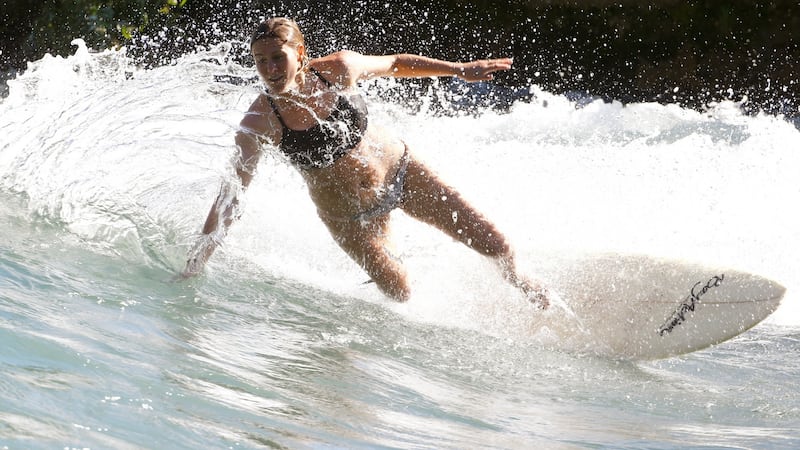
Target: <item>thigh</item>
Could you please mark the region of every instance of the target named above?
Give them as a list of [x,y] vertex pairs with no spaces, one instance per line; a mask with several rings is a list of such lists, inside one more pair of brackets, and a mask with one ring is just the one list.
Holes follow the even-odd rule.
[[451,237],[488,256],[502,256],[510,253],[510,248],[505,238],[493,224],[470,204],[453,188],[442,181],[437,175],[421,162],[411,157],[406,174],[401,207],[411,217],[436,227]]

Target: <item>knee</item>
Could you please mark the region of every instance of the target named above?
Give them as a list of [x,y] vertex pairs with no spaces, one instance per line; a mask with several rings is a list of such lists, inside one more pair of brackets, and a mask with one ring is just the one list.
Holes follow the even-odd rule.
[[387,295],[394,300],[402,303],[408,301],[410,298],[411,293],[409,288],[406,284],[402,286],[395,286],[384,292]]
[[378,273],[377,276],[373,276],[373,279],[380,290],[388,297],[398,302],[406,302],[411,296],[411,289],[408,285],[408,280],[405,273],[401,270],[397,270],[390,273]]
[[389,277],[383,276],[373,277],[373,281],[382,293],[392,299],[398,302],[405,302],[410,299],[411,291],[406,280],[404,275],[395,274],[395,276]]
[[363,266],[381,292],[396,301],[404,302],[410,299],[411,291],[408,282],[407,275],[403,267],[398,263],[387,258],[382,258],[378,261],[365,262]]

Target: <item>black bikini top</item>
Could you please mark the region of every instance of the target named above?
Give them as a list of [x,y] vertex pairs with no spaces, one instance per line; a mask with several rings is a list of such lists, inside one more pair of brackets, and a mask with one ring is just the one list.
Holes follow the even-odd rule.
[[[290,129],[284,122],[271,96],[267,96],[274,113],[282,125],[282,133],[279,148],[288,156],[292,163],[304,169],[323,168],[328,167],[359,144],[367,127],[367,109],[366,104],[362,96],[357,94],[349,96],[339,94],[337,102],[328,117],[320,120],[308,129],[300,130]],[[317,71],[312,68],[310,69],[328,88],[333,85]]]

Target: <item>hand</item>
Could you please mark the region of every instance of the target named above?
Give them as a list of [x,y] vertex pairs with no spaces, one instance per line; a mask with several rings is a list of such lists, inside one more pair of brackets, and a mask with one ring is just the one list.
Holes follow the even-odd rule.
[[205,264],[205,262],[202,258],[198,257],[193,257],[187,260],[184,270],[178,275],[182,279],[186,279],[191,278],[201,273]]
[[462,63],[458,75],[462,79],[469,82],[484,81],[492,80],[494,77],[493,73],[502,70],[507,70],[511,68],[513,61],[511,58],[499,58],[501,59],[481,60],[466,63]]
[[203,270],[207,262],[217,245],[213,238],[209,235],[204,235],[198,242],[193,250],[189,254],[185,267],[182,272],[176,276],[176,279],[180,279],[184,280],[199,275]]
[[514,286],[521,290],[527,300],[539,309],[546,310],[550,305],[550,291],[540,282],[536,282],[532,281],[526,277],[520,277],[514,276],[510,278],[510,280]]

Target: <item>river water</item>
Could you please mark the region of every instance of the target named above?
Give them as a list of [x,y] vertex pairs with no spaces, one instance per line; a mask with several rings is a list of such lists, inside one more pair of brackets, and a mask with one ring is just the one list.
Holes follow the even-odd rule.
[[258,83],[232,84],[221,80],[253,77],[252,70],[230,62],[223,47],[185,56],[173,65],[144,71],[133,67],[122,52],[88,53],[83,46],[69,58],[44,57],[10,83],[10,95],[0,103],[0,415],[0,448],[725,448],[797,448],[800,444],[800,295],[800,219],[795,209],[800,202],[800,131],[782,117],[742,115],[734,103],[721,103],[702,113],[674,105],[609,103],[552,95],[531,86],[531,99],[514,102],[509,111],[441,114],[442,93],[454,91],[443,81],[422,94],[412,108],[387,98],[397,85],[385,80],[363,86],[373,122],[392,126],[425,160],[500,226],[514,242],[524,266],[554,254],[635,253],[721,264],[771,277],[789,289],[781,307],[761,325],[723,344],[679,357],[654,361],[630,361],[576,354],[547,346],[507,326],[510,312],[530,314],[487,262],[435,232],[394,211],[396,249],[409,268],[415,293],[406,305],[385,299],[333,242],[317,218],[298,173],[269,150],[244,201],[244,214],[200,278],[173,283],[223,177],[229,176],[234,133],[242,114],[257,94]]

